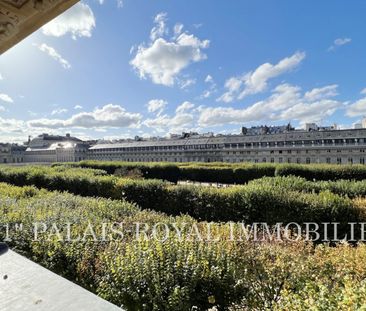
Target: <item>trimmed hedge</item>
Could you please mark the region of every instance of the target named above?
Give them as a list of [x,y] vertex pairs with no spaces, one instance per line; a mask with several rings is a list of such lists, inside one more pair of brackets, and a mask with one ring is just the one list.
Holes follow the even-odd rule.
[[362,180],[366,179],[366,165],[341,165],[319,164],[310,165],[290,164],[286,164],[282,165],[278,165],[276,169],[275,176],[288,176],[292,175],[295,176],[302,177],[308,180],[329,180],[333,181],[341,179],[352,180]]
[[[6,203],[0,211],[1,223],[14,224],[23,223],[23,231],[13,231],[10,247],[59,274],[98,294],[102,297],[129,310],[181,311],[193,309],[204,310],[215,307],[219,310],[336,310],[361,309],[365,304],[366,246],[351,247],[344,244],[333,247],[322,245],[314,247],[301,241],[275,243],[229,242],[226,224],[212,224],[212,228],[221,233],[224,239],[210,243],[198,239],[191,241],[172,237],[163,242],[154,239],[136,240],[129,230],[121,240],[110,242],[100,240],[94,241],[90,235],[85,239],[69,242],[61,241],[49,231],[39,233],[37,242],[33,240],[33,235],[27,230],[35,222],[45,223],[50,228],[53,223],[61,225],[72,221],[72,236],[82,235],[89,223],[96,224],[111,221],[122,221],[127,225],[137,222],[152,224],[158,223],[184,225],[196,225],[202,230],[207,227],[207,223],[199,223],[188,217],[170,217],[154,212],[140,211],[137,207],[126,202],[97,198],[85,198],[64,193],[50,192],[29,187],[18,187],[0,184],[0,200]],[[5,239],[4,230],[0,230],[0,239]],[[99,237],[101,228],[95,230]]]
[[280,188],[283,190],[305,192],[314,193],[318,193],[322,191],[329,191],[335,194],[351,198],[362,197],[366,196],[366,182],[362,181],[348,180],[326,181],[310,181],[306,179],[301,177],[291,176],[279,176],[281,177],[264,178],[256,180],[250,181],[248,185],[267,187],[273,187]]
[[189,180],[193,181],[232,184],[244,184],[251,180],[258,179],[263,177],[286,176],[299,176],[311,181],[316,180],[334,181],[339,179],[352,180],[362,180],[366,179],[366,165],[347,165],[313,164],[306,165],[298,164],[279,164],[221,163],[143,163],[104,161],[82,161],[75,163],[55,163],[54,166],[63,166],[78,167],[104,170],[109,174],[113,174],[117,171],[122,169],[128,175],[128,171],[139,170],[145,179],[161,179],[176,183],[178,180]]
[[109,174],[121,173],[121,171],[128,175],[128,171],[139,170],[143,178],[148,179],[160,179],[176,183],[181,180],[189,180],[193,181],[232,184],[243,184],[250,180],[260,178],[266,176],[274,176],[276,166],[271,164],[242,164],[214,163],[151,163],[132,162],[95,161],[83,161],[75,163],[53,163],[54,167],[64,166],[97,169],[105,170]]
[[125,199],[138,205],[143,209],[159,211],[172,215],[188,214],[199,220],[212,221],[230,221],[265,222],[272,224],[279,222],[317,222],[338,221],[342,223],[359,220],[359,210],[354,207],[350,199],[336,195],[328,191],[317,193],[300,193],[278,185],[260,184],[252,184],[244,186],[236,186],[223,189],[211,187],[183,186],[177,186],[158,180],[125,179],[112,176],[105,176],[93,175],[93,170],[88,170],[83,174],[82,169],[58,171],[59,169],[44,167],[39,168],[25,167],[18,168],[8,167],[0,167],[0,180],[17,185],[30,185],[51,190],[67,191],[84,196],[95,196],[116,199]]

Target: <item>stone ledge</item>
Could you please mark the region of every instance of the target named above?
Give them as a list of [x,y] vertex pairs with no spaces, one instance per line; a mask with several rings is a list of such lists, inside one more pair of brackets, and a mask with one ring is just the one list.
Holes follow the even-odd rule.
[[18,254],[12,251],[8,251],[7,253],[0,256],[0,311],[62,311],[121,311],[122,309],[106,301],[77,285],[63,278]]

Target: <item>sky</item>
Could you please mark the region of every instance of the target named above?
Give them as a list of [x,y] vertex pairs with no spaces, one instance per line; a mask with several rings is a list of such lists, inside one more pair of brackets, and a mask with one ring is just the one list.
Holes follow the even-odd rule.
[[242,126],[291,124],[299,129],[311,121],[325,126],[336,123],[342,128],[349,128],[366,116],[366,21],[364,17],[366,6],[365,0],[353,0],[351,6],[347,0],[240,0],[84,0],[79,3],[0,56],[0,142],[22,142],[41,133],[62,134],[69,133],[83,139],[113,139],[160,136],[186,131],[224,133],[239,133]]

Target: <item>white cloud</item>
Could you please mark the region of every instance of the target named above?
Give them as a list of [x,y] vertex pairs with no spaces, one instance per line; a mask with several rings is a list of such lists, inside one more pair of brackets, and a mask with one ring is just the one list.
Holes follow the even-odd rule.
[[360,94],[366,95],[366,88],[363,88],[365,89],[361,90]]
[[51,115],[54,115],[66,113],[68,110],[64,108],[60,108],[53,110],[51,113]]
[[150,37],[151,41],[155,41],[156,39],[161,37],[168,33],[168,30],[166,26],[167,17],[167,13],[163,12],[162,12],[158,14],[157,14],[154,19],[155,26],[152,29],[150,33]]
[[248,122],[278,120],[288,121],[297,120],[301,123],[308,122],[318,122],[324,118],[333,114],[343,104],[338,101],[329,99],[334,93],[324,92],[320,95],[314,96],[319,93],[318,89],[313,89],[305,94],[313,94],[313,96],[302,95],[299,87],[294,86],[287,84],[283,84],[276,87],[271,96],[264,100],[257,102],[250,106],[242,109],[237,109],[225,107],[205,107],[200,109],[200,115],[198,121],[198,126],[215,126],[229,124],[242,124]]
[[13,103],[14,101],[10,96],[4,93],[0,93],[0,100],[8,103]]
[[72,116],[68,119],[63,120],[59,119],[44,119],[32,120],[28,122],[29,127],[42,128],[49,128],[54,129],[75,127],[82,128],[113,128],[134,127],[138,127],[142,118],[140,114],[127,112],[124,108],[118,105],[109,104],[90,112],[82,112]]
[[180,80],[179,82],[180,86],[181,89],[185,89],[192,85],[194,85],[196,83],[196,79],[188,79],[184,80]]
[[217,92],[217,87],[215,82],[212,76],[211,75],[207,75],[204,81],[207,84],[209,84],[209,88],[203,91],[202,96],[201,94],[200,98],[209,98],[212,94]]
[[160,132],[167,130],[170,132],[178,132],[186,130],[193,127],[194,115],[191,110],[194,108],[194,104],[187,102],[184,102],[176,108],[176,112],[174,116],[168,116],[167,114],[163,115],[159,115],[155,118],[151,119],[147,119],[142,123],[146,126],[154,129]]
[[95,28],[96,24],[94,15],[90,7],[86,4],[79,2],[71,8],[62,14],[57,17],[53,20],[42,27],[43,34],[50,36],[60,37],[70,33],[73,39],[76,40],[77,37],[91,37],[93,29]]
[[174,34],[175,36],[179,36],[182,32],[184,27],[184,25],[180,23],[176,23],[178,24],[175,24],[174,29]]
[[80,105],[75,105],[74,108],[76,110],[84,108]]
[[[124,1],[122,0],[116,0],[117,4],[117,7],[122,8],[124,3]],[[105,3],[105,0],[97,0],[101,5]]]
[[207,75],[205,79],[206,84],[207,83],[209,83],[213,82],[213,79],[211,75]]
[[336,49],[337,47],[345,45],[351,43],[352,39],[350,38],[338,38],[334,40],[333,45],[331,45],[328,49],[328,51],[332,51]]
[[176,113],[181,113],[191,109],[194,108],[195,105],[193,103],[186,101],[184,102],[176,108]]
[[0,80],[3,80],[4,79],[1,73],[0,74]]
[[363,116],[365,116],[366,114],[366,97],[365,97],[347,106],[346,115],[350,117]]
[[0,112],[4,112],[6,110],[5,107],[1,106],[0,107]]
[[231,102],[237,99],[242,99],[246,96],[259,93],[265,91],[267,88],[269,80],[294,69],[300,64],[305,57],[305,52],[297,52],[289,57],[284,58],[276,64],[265,63],[261,65],[255,70],[253,71],[238,77],[232,77],[227,80],[225,84],[226,92],[218,98],[218,101]]
[[351,38],[339,38],[335,40],[334,43],[335,45],[339,46],[347,44],[351,42],[352,41]]
[[150,100],[147,105],[148,111],[148,112],[153,113],[157,113],[157,116],[160,116],[162,112],[163,112],[167,105],[168,104],[167,101],[160,99],[152,99],[154,100]]
[[177,37],[172,39],[166,39],[161,37],[168,32],[165,22],[166,18],[166,13],[160,13],[155,19],[157,25],[151,30],[151,42],[148,46],[140,45],[137,50],[135,57],[129,62],[139,74],[140,78],[150,78],[156,84],[160,84],[168,86],[174,85],[177,77],[183,69],[192,63],[202,61],[208,57],[201,51],[209,47],[209,40],[201,40],[191,34],[183,33]]
[[330,85],[320,88],[314,88],[314,89],[310,91],[305,93],[305,99],[312,101],[313,101],[324,98],[334,97],[338,95],[337,89],[338,87],[338,85],[334,84],[335,85]]
[[71,68],[71,64],[65,59],[52,47],[44,43],[43,44],[37,45],[36,45],[40,51],[44,52],[56,61],[60,63],[64,69],[69,69]]

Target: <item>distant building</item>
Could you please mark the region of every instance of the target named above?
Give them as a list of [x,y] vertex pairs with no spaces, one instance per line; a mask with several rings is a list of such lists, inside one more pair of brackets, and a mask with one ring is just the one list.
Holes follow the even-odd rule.
[[366,128],[366,118],[365,116],[362,120],[362,128]]
[[66,136],[51,135],[47,134],[42,134],[30,141],[24,154],[24,162],[71,162],[75,162],[83,160],[87,158],[87,152],[90,145],[74,137],[70,136],[70,134],[66,134]]
[[180,162],[224,162],[237,163],[241,162],[264,163],[301,163],[305,164],[316,163],[351,164],[365,164],[366,154],[366,129],[354,129],[338,130],[336,125],[327,127],[320,127],[315,124],[310,124],[301,130],[296,130],[289,124],[285,126],[262,126],[249,128],[243,127],[241,135],[219,135],[207,137],[185,133],[180,137],[175,136],[170,139],[142,140],[138,141],[127,141],[110,144],[97,144],[89,148],[88,158],[94,160],[107,160],[112,161],[116,160],[138,162],[153,162],[157,161]]
[[0,163],[22,163],[24,160],[24,154],[26,147],[15,144],[5,143],[0,143]]

